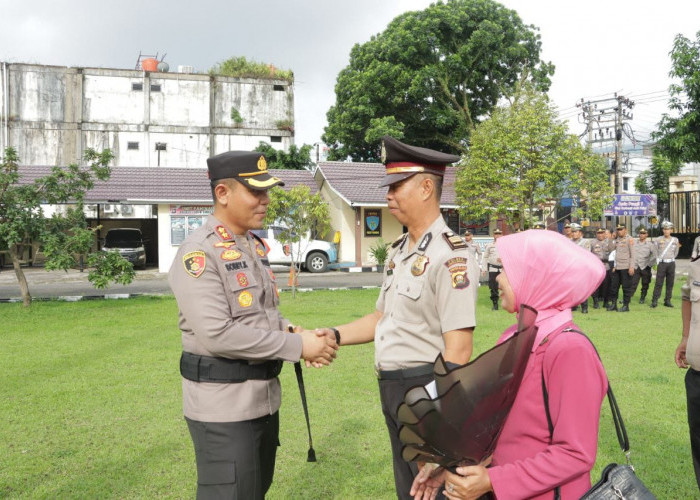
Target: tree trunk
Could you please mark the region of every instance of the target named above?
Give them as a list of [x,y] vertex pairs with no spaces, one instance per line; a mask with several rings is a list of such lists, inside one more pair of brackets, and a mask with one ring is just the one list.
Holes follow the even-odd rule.
[[21,268],[20,263],[19,252],[16,245],[11,245],[9,250],[13,265],[14,270],[17,278],[24,306],[29,307],[31,303],[31,296],[29,292],[28,284],[24,273]]

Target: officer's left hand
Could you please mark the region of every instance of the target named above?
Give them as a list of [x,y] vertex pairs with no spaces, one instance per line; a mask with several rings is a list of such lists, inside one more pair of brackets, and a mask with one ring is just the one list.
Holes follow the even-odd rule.
[[633,266],[628,269],[628,274],[631,276],[633,276],[635,271]]

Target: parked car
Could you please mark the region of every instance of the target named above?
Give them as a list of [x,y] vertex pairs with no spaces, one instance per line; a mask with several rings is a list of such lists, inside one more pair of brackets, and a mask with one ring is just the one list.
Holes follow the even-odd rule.
[[290,244],[282,242],[279,238],[284,228],[279,226],[271,226],[265,229],[253,230],[255,234],[264,240],[269,249],[267,257],[270,264],[281,265],[291,265],[293,252],[296,261],[312,273],[319,273],[327,271],[329,263],[337,262],[337,250],[335,244],[323,240],[311,239],[302,237],[299,242]]
[[145,246],[140,229],[132,228],[114,228],[107,231],[104,241],[103,248],[106,251],[117,251],[124,258],[133,264],[134,268],[145,269],[146,265],[146,253]]

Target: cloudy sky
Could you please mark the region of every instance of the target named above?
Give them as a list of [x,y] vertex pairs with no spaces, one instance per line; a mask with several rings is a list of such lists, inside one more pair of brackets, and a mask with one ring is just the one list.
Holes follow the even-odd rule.
[[[295,71],[296,142],[312,144],[320,140],[327,111],[334,101],[334,86],[338,72],[347,65],[350,48],[384,29],[393,18],[404,11],[422,9],[432,3],[427,0],[355,0],[343,2],[332,0],[202,0],[198,1],[166,0],[104,2],[97,0],[0,0],[0,61],[88,67],[133,68],[140,51],[146,54],[164,53],[172,71],[179,65],[191,65],[203,73],[216,63],[233,56],[241,56]],[[543,58],[557,65],[550,95],[559,108],[562,118],[569,119],[572,132],[581,133],[584,126],[577,124],[577,100],[611,97],[615,91],[636,101],[631,124],[638,138],[645,141],[666,108],[672,41],[679,32],[692,39],[700,28],[700,0],[590,0],[573,2],[569,0],[502,0],[502,4],[517,11],[524,22],[540,27],[543,45]]]

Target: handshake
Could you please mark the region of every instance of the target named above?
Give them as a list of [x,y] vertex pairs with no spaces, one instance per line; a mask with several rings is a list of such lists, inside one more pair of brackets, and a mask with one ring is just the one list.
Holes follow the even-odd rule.
[[313,330],[306,330],[299,326],[295,326],[289,325],[288,330],[301,336],[302,340],[302,351],[301,358],[304,359],[307,367],[312,366],[318,368],[329,364],[336,358],[339,347],[339,337],[332,328],[320,328]]

